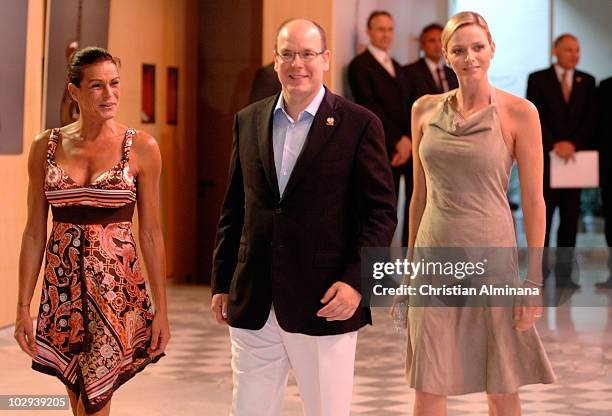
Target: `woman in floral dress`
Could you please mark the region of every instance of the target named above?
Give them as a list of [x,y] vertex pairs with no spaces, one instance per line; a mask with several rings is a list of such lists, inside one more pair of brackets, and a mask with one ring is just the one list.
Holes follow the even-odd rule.
[[[79,107],[80,117],[77,122],[39,134],[31,146],[29,159],[28,217],[21,246],[18,301],[15,337],[22,349],[33,358],[33,369],[59,378],[67,387],[74,415],[109,415],[113,391],[148,365],[161,357],[170,338],[166,302],[164,248],[159,219],[159,185],[161,158],[156,140],[146,133],[128,128],[115,120],[120,94],[119,61],[103,49],[89,47],[76,52],[70,62],[68,91]],[[132,215],[138,205],[140,243],[148,274],[154,305],[150,300],[131,231]],[[44,253],[46,258],[38,319],[34,333],[30,316],[30,305]],[[48,207],[52,209],[53,227],[46,245]]]

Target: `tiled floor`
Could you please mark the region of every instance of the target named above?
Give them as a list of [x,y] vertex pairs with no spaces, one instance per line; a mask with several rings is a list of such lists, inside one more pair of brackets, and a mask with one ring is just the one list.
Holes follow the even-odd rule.
[[[227,328],[213,324],[208,312],[209,288],[189,286],[171,286],[169,292],[172,332],[173,337],[167,351],[167,356],[158,363],[149,367],[117,392],[113,398],[112,415],[227,415],[231,399],[230,347]],[[538,327],[559,379],[555,385],[534,385],[521,389],[524,415],[536,416],[591,415],[595,416],[612,415],[612,307],[588,308],[569,307],[549,309]],[[384,309],[376,309],[374,313],[376,324],[361,331],[358,344],[352,414],[381,416],[410,415],[413,395],[403,378],[403,341],[394,328]],[[64,390],[58,380],[29,370],[29,361],[12,340],[12,327],[0,332],[0,394],[61,394]],[[487,413],[485,394],[473,394],[448,399],[449,415],[483,415]],[[302,415],[298,389],[291,380],[287,390],[284,415]],[[583,282],[583,293],[595,292],[590,286],[594,282]],[[31,414],[57,415],[70,413],[55,411],[45,411]],[[598,291],[612,306],[612,293]],[[0,412],[0,414],[15,415],[14,411]]]

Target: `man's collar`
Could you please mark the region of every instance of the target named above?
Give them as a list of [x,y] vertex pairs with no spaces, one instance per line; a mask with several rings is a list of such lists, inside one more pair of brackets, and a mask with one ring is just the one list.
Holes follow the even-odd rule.
[[389,52],[379,48],[371,44],[369,44],[367,48],[370,53],[379,61],[384,61],[387,57],[391,58]]
[[435,71],[437,67],[438,68],[443,68],[444,66],[444,61],[441,59],[436,63],[432,60],[427,57],[424,57],[424,59],[428,67],[431,71]]
[[[314,117],[316,114],[325,95],[325,88],[322,84],[318,93],[304,110],[298,116],[298,120],[293,120],[294,122],[299,120],[304,112],[308,113]],[[281,92],[274,108],[273,113],[274,114],[280,109],[290,120],[290,117],[285,110],[284,105],[284,100],[282,92]]]
[[566,69],[560,66],[559,64],[555,63],[553,66],[556,74],[557,76],[560,80],[563,74],[563,73],[567,71],[570,74],[570,80],[573,76],[575,69]]

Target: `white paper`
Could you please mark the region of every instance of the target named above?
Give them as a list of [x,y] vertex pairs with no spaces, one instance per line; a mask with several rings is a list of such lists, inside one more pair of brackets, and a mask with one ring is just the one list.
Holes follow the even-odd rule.
[[595,188],[599,187],[599,155],[597,151],[579,151],[574,154],[574,160],[570,160],[566,163],[564,159],[560,157],[552,151],[550,153],[550,188]]

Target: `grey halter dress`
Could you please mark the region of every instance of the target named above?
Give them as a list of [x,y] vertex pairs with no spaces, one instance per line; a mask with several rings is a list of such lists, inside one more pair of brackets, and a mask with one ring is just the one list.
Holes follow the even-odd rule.
[[[513,157],[502,135],[495,92],[492,86],[490,105],[464,119],[453,109],[452,102],[458,90],[453,90],[440,96],[438,107],[425,127],[419,149],[427,187],[426,205],[416,237],[415,247],[514,247],[516,243],[513,221],[507,198],[507,192]],[[490,394],[505,394],[515,392],[521,385],[554,382],[555,376],[536,329],[520,332],[514,329],[511,308],[489,307],[410,307],[408,313],[408,345],[406,369],[410,386],[424,392],[441,395],[457,395],[485,391]]]

